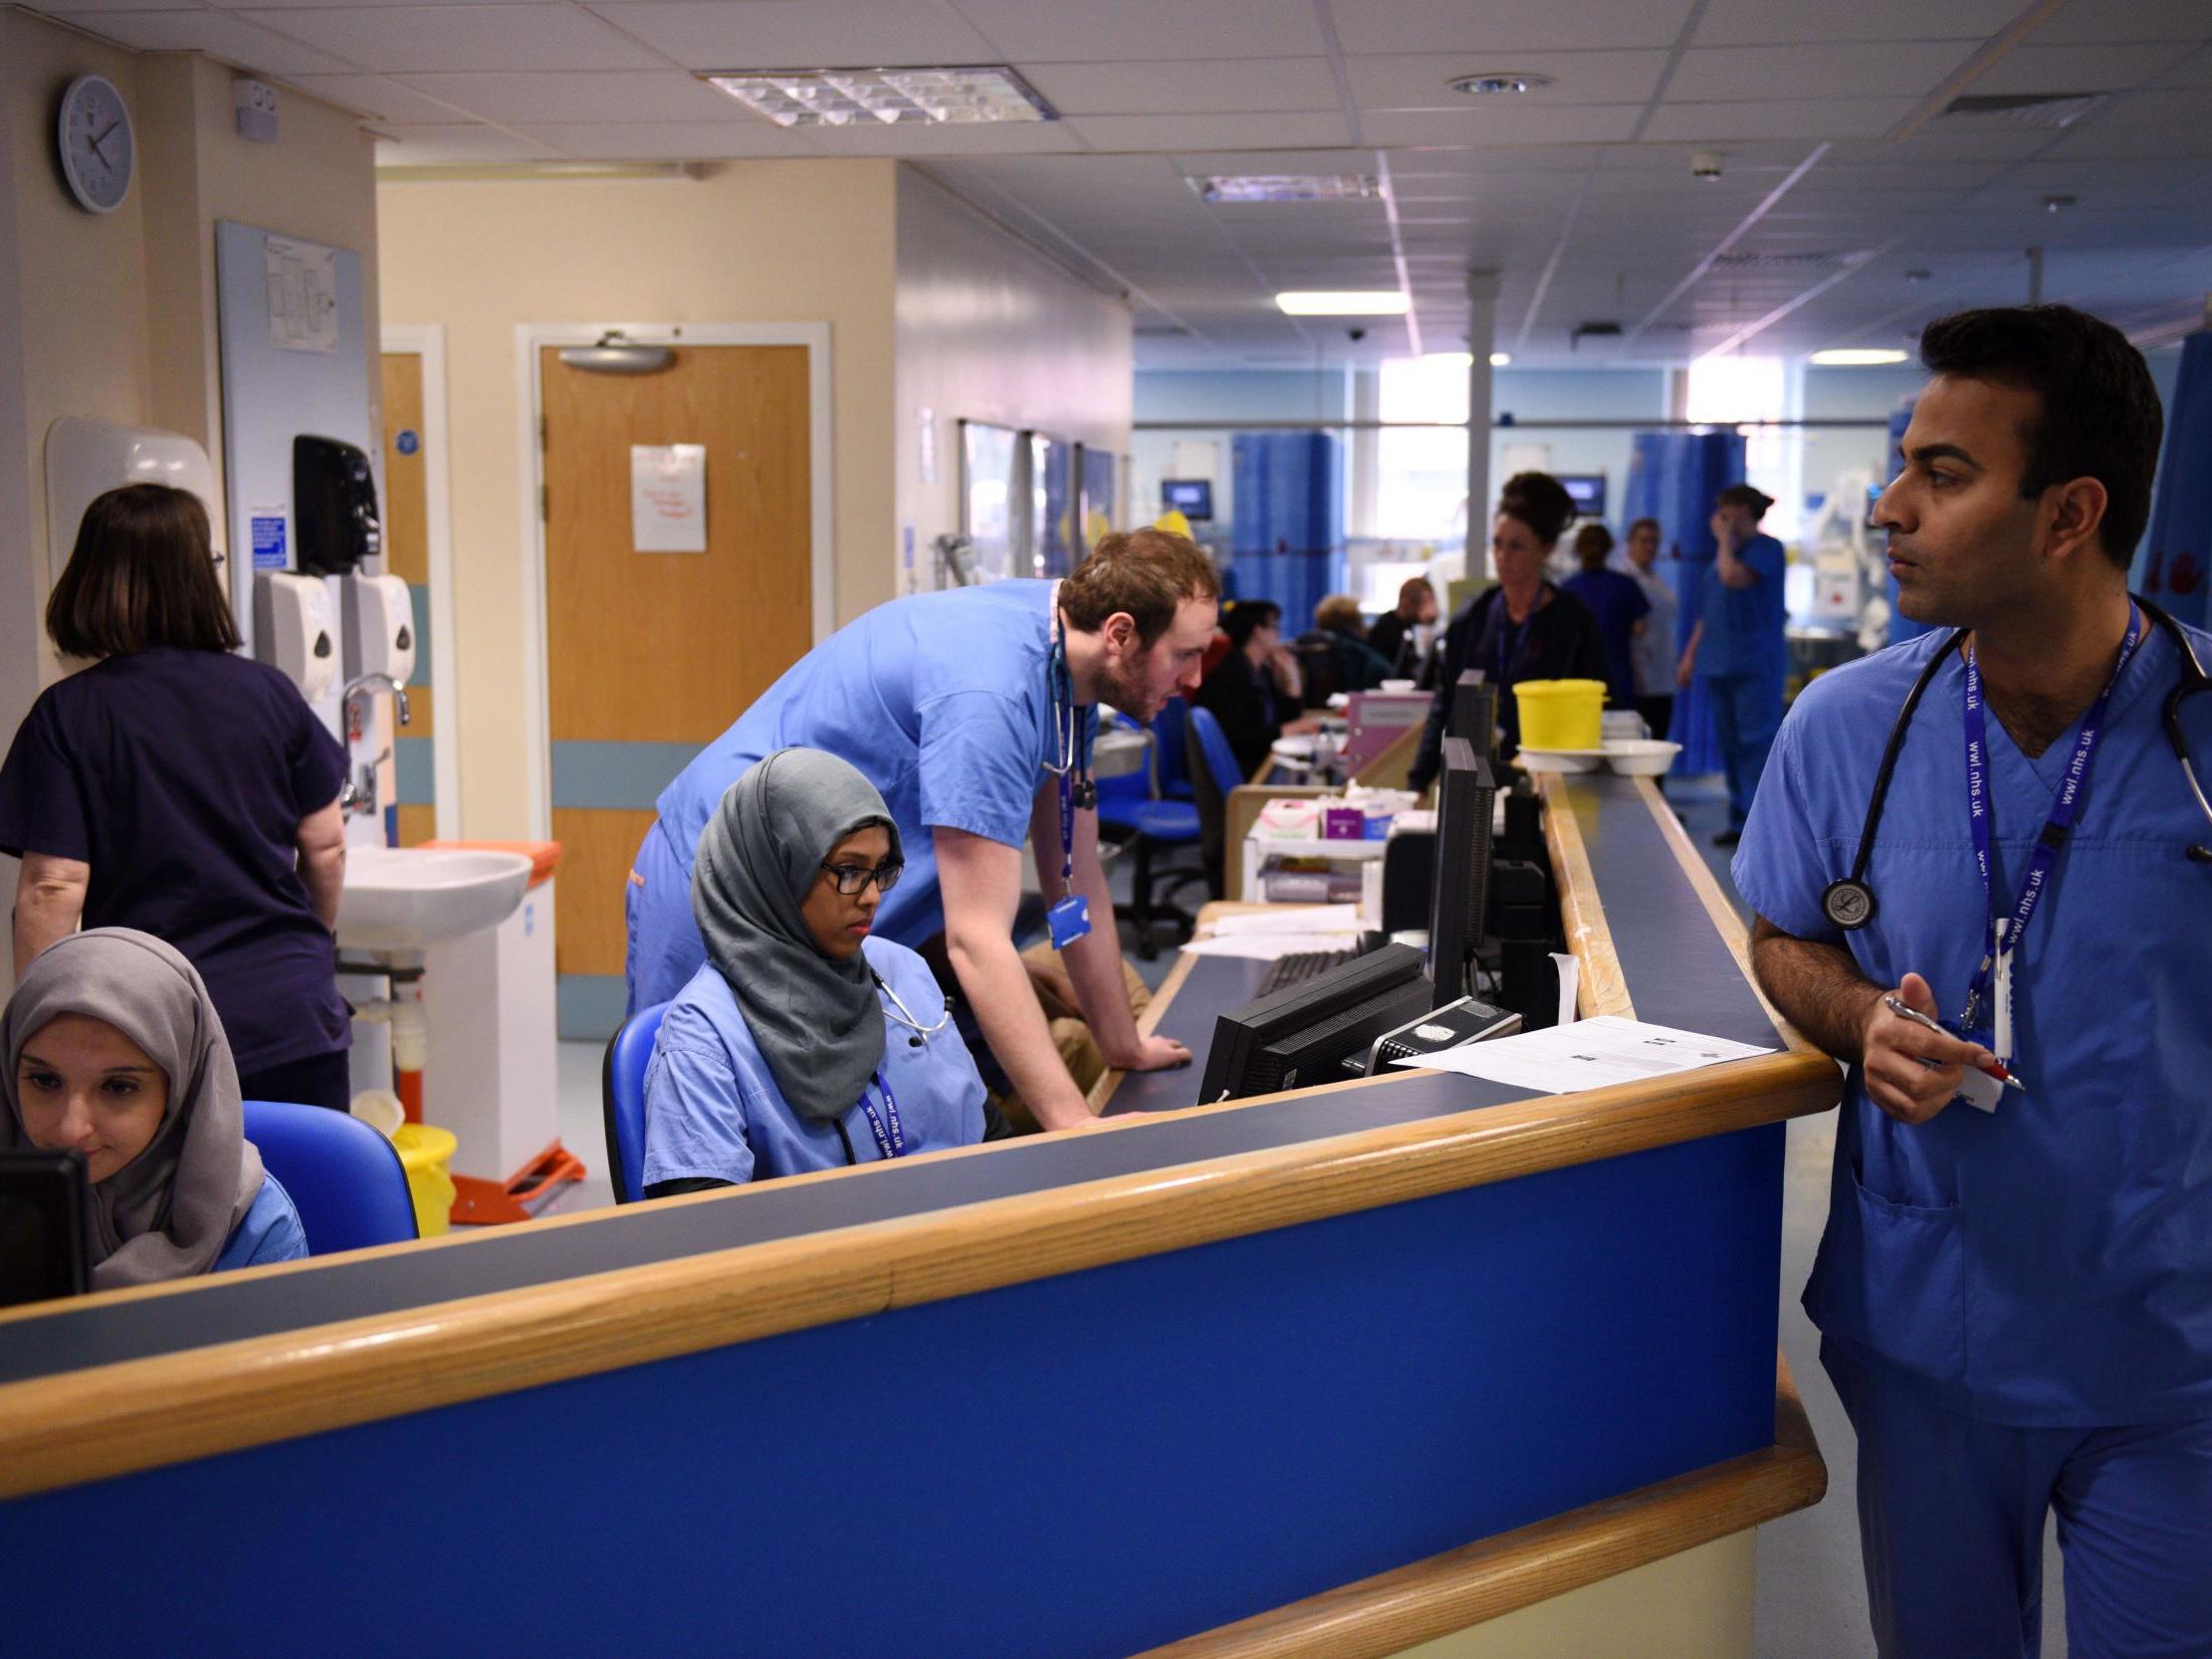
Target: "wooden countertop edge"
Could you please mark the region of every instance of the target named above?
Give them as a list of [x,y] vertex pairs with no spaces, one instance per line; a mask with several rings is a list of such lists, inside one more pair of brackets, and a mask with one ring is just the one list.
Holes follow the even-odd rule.
[[1559,895],[1560,919],[1565,941],[1580,966],[1577,1002],[1578,1017],[1613,1016],[1635,1019],[1634,1004],[1604,911],[1602,898],[1577,817],[1564,798],[1561,773],[1540,773],[1537,778],[1544,803],[1544,834]]
[[1144,1659],[1379,1659],[1811,1506],[1827,1492],[1827,1472],[1786,1364],[1778,1354],[1775,1443],[1768,1448],[1613,1498],[1152,1650]]
[[[1825,1059],[1778,1054],[1617,1088],[1546,1097],[1080,1184],[56,1374],[0,1386],[0,1498],[15,1497],[1115,1263],[1773,1123],[1835,1105],[1841,1078]],[[672,1202],[744,1202],[742,1192]]]

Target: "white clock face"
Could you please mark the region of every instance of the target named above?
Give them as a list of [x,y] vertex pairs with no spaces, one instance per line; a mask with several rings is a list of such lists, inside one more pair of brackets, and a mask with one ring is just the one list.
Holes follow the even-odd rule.
[[119,206],[129,187],[134,161],[133,135],[127,111],[115,87],[104,77],[89,74],[72,82],[63,96],[58,132],[61,166],[72,193],[88,211],[110,213]]

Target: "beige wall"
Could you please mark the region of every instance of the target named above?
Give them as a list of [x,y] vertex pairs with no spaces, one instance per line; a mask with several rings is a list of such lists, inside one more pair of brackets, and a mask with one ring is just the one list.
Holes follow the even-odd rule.
[[[898,514],[902,532],[914,530],[916,586],[933,585],[933,538],[959,528],[960,420],[1031,429],[1128,455],[1134,383],[1132,316],[1126,303],[1098,292],[910,165],[900,167],[897,200]],[[935,436],[936,479],[923,480],[921,429],[925,409]]]
[[823,161],[730,163],[699,179],[390,180],[379,188],[381,314],[386,325],[436,323],[446,328],[463,833],[476,837],[519,836],[530,832],[526,655],[537,648],[525,602],[526,573],[537,554],[534,526],[523,521],[517,324],[829,322],[831,335],[836,620],[844,622],[895,592],[893,494],[889,474],[893,386],[893,162]]

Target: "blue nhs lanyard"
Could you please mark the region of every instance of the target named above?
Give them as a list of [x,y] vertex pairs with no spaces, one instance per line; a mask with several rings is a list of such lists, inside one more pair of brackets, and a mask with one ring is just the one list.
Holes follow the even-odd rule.
[[2141,616],[2131,604],[2129,626],[2110,677],[2087,715],[2047,823],[2032,850],[2024,877],[2009,917],[1998,917],[1993,882],[1992,838],[1987,759],[1987,722],[1978,665],[1970,645],[1965,656],[1965,756],[1973,850],[1985,898],[1985,949],[1968,988],[1962,1027],[1970,1033],[1980,1030],[2000,964],[2016,948],[2047,887],[2076,817],[2080,798],[2108,711],[2112,690],[2142,638]]
[[908,1149],[902,1122],[894,1094],[882,1070],[878,1068],[873,1077],[874,1085],[881,1096],[883,1109],[880,1115],[864,1091],[859,1104],[882,1158],[887,1160],[904,1155]]

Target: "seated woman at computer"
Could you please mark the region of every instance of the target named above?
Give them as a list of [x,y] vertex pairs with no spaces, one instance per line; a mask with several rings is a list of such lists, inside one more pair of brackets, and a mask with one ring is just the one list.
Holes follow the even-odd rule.
[[1296,657],[1281,643],[1281,607],[1270,600],[1240,600],[1220,616],[1219,627],[1229,640],[1229,651],[1210,670],[1193,701],[1210,712],[1220,725],[1241,769],[1238,779],[1218,780],[1225,791],[1250,778],[1265,759],[1271,746],[1284,732],[1308,732],[1318,729],[1318,718],[1303,714],[1303,681]]
[[903,869],[899,834],[881,795],[853,765],[822,751],[788,747],[766,756],[727,790],[700,839],[691,892],[708,958],[666,1010],[646,1074],[644,1187],[654,1197],[979,1142],[984,1133],[984,1086],[929,968],[913,950],[868,933],[876,906]]
[[1482,669],[1488,682],[1501,688],[1497,709],[1502,734],[1500,756],[1508,758],[1518,749],[1518,709],[1508,689],[1523,680],[1585,679],[1606,683],[1610,670],[1598,622],[1588,606],[1544,577],[1545,563],[1573,515],[1573,503],[1563,485],[1549,474],[1530,472],[1511,477],[1501,493],[1491,530],[1491,558],[1497,581],[1458,610],[1446,630],[1437,696],[1409,781],[1415,789],[1426,789],[1440,767],[1440,747],[1458,678],[1464,670]]
[[296,1208],[245,1137],[237,1072],[221,1023],[198,972],[175,948],[148,934],[124,929],[99,929],[67,936],[46,948],[25,970],[0,1022],[6,1060],[0,1150],[73,1150],[85,1156],[92,1194],[92,1282],[100,1290],[155,1283],[305,1256],[308,1248]]

